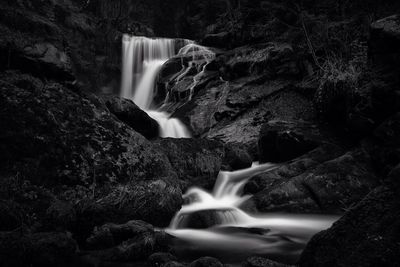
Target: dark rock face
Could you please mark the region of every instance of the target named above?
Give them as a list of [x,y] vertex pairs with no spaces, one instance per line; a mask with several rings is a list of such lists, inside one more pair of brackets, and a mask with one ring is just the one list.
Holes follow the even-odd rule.
[[[136,218],[140,218],[159,225],[167,225],[172,216],[180,207],[182,200],[177,177],[166,156],[157,151],[155,147],[143,137],[111,115],[105,105],[94,96],[74,92],[61,84],[53,83],[44,83],[28,75],[21,75],[11,72],[3,76],[0,84],[1,152],[2,165],[0,172],[3,177],[1,185],[4,189],[1,194],[2,198],[9,199],[11,190],[22,197],[15,200],[22,206],[22,213],[37,214],[31,224],[39,223],[39,227],[50,229],[66,228],[77,234],[80,238],[84,238],[94,225],[99,225],[108,221],[123,222]],[[56,205],[58,199],[65,204]],[[32,202],[27,202],[32,194]],[[13,227],[9,225],[3,229]]]
[[130,127],[144,136],[149,139],[155,138],[159,136],[159,128],[158,123],[137,106],[133,101],[126,99],[121,98],[113,95],[106,95],[101,97],[110,112],[123,122],[130,126]]
[[357,151],[345,153],[339,148],[330,145],[320,147],[313,151],[297,159],[290,163],[283,165],[276,170],[254,177],[245,188],[254,194],[254,200],[257,208],[261,211],[275,211],[302,212],[339,214],[359,201],[374,188],[379,184],[378,180],[372,173],[369,160],[363,152]]
[[[23,166],[28,163],[30,173],[37,172],[41,174],[31,178],[47,183],[78,184],[91,182],[95,169],[97,169],[96,182],[109,182],[114,180],[127,181],[131,175],[128,164],[135,169],[139,170],[147,164],[154,164],[151,168],[146,169],[155,171],[151,174],[146,172],[136,177],[150,177],[159,171],[160,176],[171,170],[167,163],[163,166],[163,156],[155,151],[149,142],[139,135],[114,119],[99,101],[91,96],[92,100],[82,95],[76,94],[59,84],[48,84],[41,88],[26,89],[6,82],[1,82],[1,127],[3,134],[2,150],[7,152],[2,154],[1,159],[4,163]],[[142,152],[147,154],[156,160],[144,161],[138,156]],[[122,166],[119,171],[113,168],[112,164]],[[37,158],[36,164],[32,164],[31,159]],[[8,115],[13,113],[13,119]],[[40,159],[37,154],[41,154]]]
[[398,256],[400,233],[399,217],[400,201],[397,194],[385,187],[380,187],[373,191],[363,200],[359,204],[349,211],[337,222],[329,229],[318,234],[311,240],[303,253],[299,262],[300,266],[396,266],[400,264]]
[[280,162],[293,159],[315,148],[320,143],[325,139],[322,137],[320,129],[315,125],[306,122],[282,121],[271,121],[262,126],[258,142],[259,154],[259,158],[261,162]]
[[224,153],[224,149],[223,144],[217,141],[202,139],[172,139],[168,138],[155,141],[155,145],[162,151],[165,153],[178,176],[184,188],[186,188],[194,185],[208,188],[212,188],[223,163]]
[[374,22],[371,26],[370,53],[371,57],[375,64],[380,65],[386,66],[399,67],[400,51],[399,45],[400,43],[400,15],[394,15]]
[[31,234],[23,234],[15,232],[0,232],[0,257],[2,261],[2,266],[62,266],[70,264],[73,264],[73,258],[78,248],[76,242],[71,238],[69,234],[53,232],[46,232]]
[[140,221],[131,221],[121,225],[109,223],[104,225],[100,227],[96,227],[92,235],[88,238],[87,242],[88,246],[92,249],[103,249],[112,247],[118,245],[124,241],[142,234],[147,235],[151,234],[155,231],[152,226],[144,222]]

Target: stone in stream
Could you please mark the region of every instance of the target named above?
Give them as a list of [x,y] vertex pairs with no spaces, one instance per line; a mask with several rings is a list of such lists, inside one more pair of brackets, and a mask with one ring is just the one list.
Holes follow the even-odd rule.
[[100,98],[105,104],[110,112],[123,122],[130,126],[133,129],[144,136],[148,139],[152,139],[159,136],[159,126],[157,122],[153,119],[144,111],[139,108],[132,100],[126,99],[113,95],[102,95]]

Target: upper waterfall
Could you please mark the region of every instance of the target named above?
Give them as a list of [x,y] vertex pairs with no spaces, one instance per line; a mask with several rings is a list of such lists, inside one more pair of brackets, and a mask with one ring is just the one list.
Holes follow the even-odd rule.
[[[163,64],[176,54],[175,40],[163,38],[152,38],[124,35],[122,42],[122,74],[120,95],[124,98],[131,99],[142,109],[148,113],[151,117],[157,121],[160,127],[160,137],[186,138],[190,137],[190,133],[182,122],[175,118],[170,118],[169,114],[152,109],[153,94],[155,89],[157,76]],[[189,40],[187,43],[191,43]]]

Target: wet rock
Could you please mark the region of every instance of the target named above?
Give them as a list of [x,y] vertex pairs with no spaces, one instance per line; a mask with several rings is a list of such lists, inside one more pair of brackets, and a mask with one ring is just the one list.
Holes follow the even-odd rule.
[[105,95],[100,97],[104,102],[110,112],[123,122],[130,126],[133,129],[144,136],[148,139],[155,138],[159,136],[159,127],[158,123],[137,106],[133,101],[126,99],[113,95]]
[[160,139],[155,141],[154,144],[168,157],[169,161],[177,174],[184,188],[192,186],[199,186],[208,188],[212,188],[223,163],[224,155],[224,149],[223,144],[217,141],[205,139],[174,139],[168,138],[166,139]]
[[255,194],[254,199],[257,208],[262,211],[283,211],[294,212],[335,213],[339,214],[359,201],[373,189],[379,185],[379,181],[374,175],[370,167],[370,161],[363,151],[352,151],[338,157],[316,165],[312,162],[304,161],[300,164],[311,164],[303,170],[299,175],[299,170],[295,168],[287,170],[283,167],[264,176],[262,184],[267,187]]
[[260,162],[281,162],[293,159],[306,153],[318,146],[324,139],[318,126],[307,122],[297,121],[270,121],[263,125],[260,132],[260,136],[258,141],[259,155]]
[[351,209],[338,221],[329,229],[321,232],[314,236],[307,246],[303,253],[299,262],[299,266],[380,266],[395,266],[400,264],[397,253],[400,249],[399,245],[400,235],[399,228],[400,216],[399,212],[400,208],[400,201],[397,194],[387,187],[379,187],[373,191],[355,207]]
[[188,214],[184,214],[182,218],[179,223],[179,227],[183,229],[204,229],[223,224],[230,223],[235,223],[231,219],[233,214],[235,213],[235,210],[221,209],[223,210],[214,209],[212,210],[203,210],[195,212]]
[[59,266],[71,264],[77,251],[77,243],[71,238],[70,234],[53,232],[48,232],[29,234],[22,234],[18,232],[0,232],[0,256],[3,266]]
[[238,170],[247,168],[251,167],[253,160],[252,158],[246,150],[245,148],[239,145],[231,144],[229,144],[225,146],[225,156],[224,160],[223,160],[226,166],[226,169],[231,170]]
[[246,262],[242,263],[242,266],[245,267],[288,267],[288,265],[287,265],[270,260],[265,258],[257,257],[252,257],[248,259],[247,258]]
[[140,235],[153,235],[154,231],[153,227],[149,224],[142,221],[130,221],[126,223],[118,225],[118,224],[109,223],[99,227],[95,228],[91,236],[87,239],[87,243],[90,249],[104,249],[116,246],[129,239],[136,237]]
[[189,264],[189,267],[223,267],[222,263],[218,260],[214,258],[210,257],[204,257],[197,260],[196,260]]
[[151,266],[155,267],[166,266],[166,264],[177,260],[177,258],[171,254],[169,253],[158,252],[151,255],[150,256],[148,259],[148,260],[151,264]]

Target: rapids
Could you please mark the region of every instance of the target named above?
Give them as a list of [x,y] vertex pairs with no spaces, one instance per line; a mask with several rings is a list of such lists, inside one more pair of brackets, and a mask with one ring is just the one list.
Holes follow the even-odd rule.
[[[213,256],[226,262],[236,264],[251,256],[257,255],[287,263],[295,263],[307,243],[314,234],[330,227],[338,217],[317,215],[271,214],[248,213],[244,207],[251,201],[251,196],[242,195],[243,188],[250,178],[260,173],[271,171],[279,166],[272,164],[262,164],[254,163],[251,168],[231,172],[221,171],[218,176],[212,193],[199,188],[190,188],[183,197],[186,203],[174,217],[169,226],[165,231],[174,237],[173,247],[176,254],[183,258],[193,259],[203,256]],[[175,40],[171,39],[139,37],[124,35],[123,40],[123,66],[121,88],[121,96],[132,100],[159,124],[161,137],[185,138],[190,137],[190,133],[182,122],[175,118],[171,118],[170,114],[153,108],[152,104],[156,83],[157,76],[163,64],[176,54]],[[190,88],[189,101],[193,95],[193,89],[200,79],[207,65],[216,57],[211,50],[186,40],[184,46],[179,49],[178,56],[191,58],[189,66],[182,65],[182,69],[177,79],[183,78],[190,68],[196,67],[199,73],[194,76],[193,83]],[[167,94],[165,102],[169,99]]]
[[275,169],[278,166],[271,164],[262,164],[254,163],[251,168],[232,172],[220,172],[212,193],[199,188],[191,188],[184,196],[187,204],[176,214],[166,232],[174,237],[174,249],[177,254],[190,260],[202,256],[213,256],[229,263],[238,263],[250,256],[258,255],[286,263],[295,263],[305,246],[312,236],[318,232],[329,228],[338,217],[321,215],[279,214],[252,214],[243,210],[242,205],[252,196],[242,196],[243,187],[252,176]]

